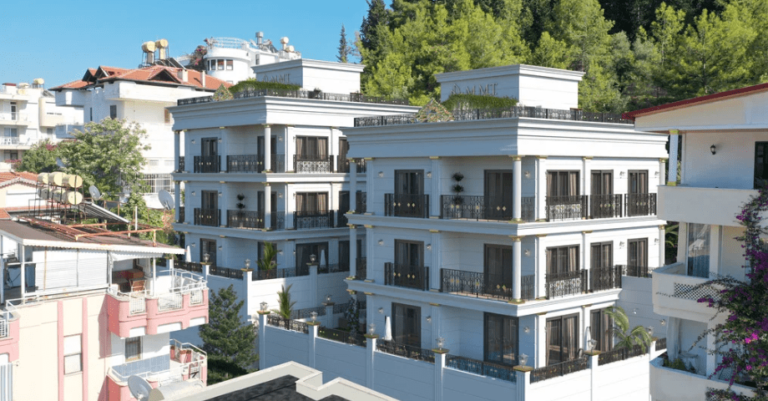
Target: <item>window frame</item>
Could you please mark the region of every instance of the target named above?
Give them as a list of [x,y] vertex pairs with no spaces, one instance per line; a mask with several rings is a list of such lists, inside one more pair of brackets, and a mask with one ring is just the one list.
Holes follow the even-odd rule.
[[[125,362],[137,361],[142,359],[143,349],[143,343],[141,335],[136,337],[130,337],[125,339],[124,350]],[[135,342],[137,351],[133,356],[129,357],[129,341]]]
[[[76,373],[80,373],[83,371],[82,354],[82,334],[74,334],[76,335],[64,336],[64,346],[63,363],[64,375],[67,375]],[[67,352],[67,344],[68,340],[73,338],[77,338],[78,352]],[[78,370],[69,371],[68,368],[67,360],[72,357],[77,357],[78,363]]]
[[117,117],[117,106],[115,105],[111,105],[109,106],[110,118],[112,119],[116,119]]
[[[483,359],[484,361],[506,366],[516,366],[519,360],[520,348],[520,319],[517,317],[506,315],[502,315],[488,312],[484,312],[483,317]],[[494,318],[500,319],[503,328],[507,320],[514,322],[515,331],[514,332],[514,360],[509,364],[502,361],[494,360],[489,358],[489,333],[489,322],[489,318],[493,319]],[[503,334],[500,342],[504,343]]]
[[233,69],[233,59],[226,59],[225,62],[225,69],[228,71],[232,71]]

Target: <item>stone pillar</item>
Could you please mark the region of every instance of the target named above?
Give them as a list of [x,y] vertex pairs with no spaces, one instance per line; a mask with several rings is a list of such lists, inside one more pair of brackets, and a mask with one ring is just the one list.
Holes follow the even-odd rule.
[[247,290],[249,284],[253,279],[253,269],[249,268],[245,268],[241,269],[243,272],[243,279],[245,287]]
[[662,267],[666,265],[665,246],[665,239],[666,231],[664,225],[659,225],[659,241],[658,245],[659,247],[659,262],[658,267]]
[[366,201],[366,214],[375,214],[374,207],[374,201],[375,195],[374,188],[374,181],[378,176],[378,171],[375,171],[374,158],[365,158],[366,162],[367,179],[366,180],[366,190],[367,194]]
[[356,265],[358,255],[357,254],[357,227],[351,223],[349,226],[350,230],[349,239],[350,247],[349,258],[350,268],[349,277],[352,278],[356,277],[357,273],[357,263]]
[[182,216],[181,215],[181,188],[180,181],[174,181],[174,204],[175,220],[178,224]]
[[527,389],[530,385],[530,375],[533,369],[532,367],[519,365],[512,368],[514,369],[516,376],[516,383],[515,388],[516,394],[515,401],[526,401],[526,397]]
[[210,267],[211,263],[210,262],[208,263],[201,263],[204,278],[207,280],[210,273]]
[[512,303],[525,303],[521,296],[521,279],[522,275],[521,268],[522,270],[521,255],[521,241],[522,237],[518,236],[512,236],[511,238],[513,242],[512,257],[513,281],[512,286],[512,292],[513,298]]
[[273,229],[272,224],[272,220],[271,216],[272,212],[271,197],[271,187],[270,183],[264,183],[264,207],[265,209],[262,214],[264,217],[264,227],[267,231]]
[[227,155],[229,154],[228,149],[228,137],[225,131],[226,127],[219,127],[219,142],[218,151],[220,159],[220,165],[219,167],[220,173],[227,173]]
[[679,130],[670,130],[669,133],[670,137],[669,156],[667,183],[668,186],[673,186],[677,185],[678,156],[679,136]]
[[324,301],[323,306],[325,306],[325,315],[326,317],[325,322],[325,326],[329,328],[335,328],[336,326],[334,319],[334,307],[335,303],[333,302],[325,302]]
[[261,370],[266,369],[266,348],[267,350],[266,341],[266,335],[267,317],[270,312],[266,311],[258,311],[259,319],[258,335],[259,349],[259,369]]
[[663,158],[660,158],[659,161],[658,185],[665,185],[665,176],[667,172],[666,169],[666,165],[667,159]]
[[540,234],[535,236],[535,260],[534,260],[536,279],[536,295],[537,299],[544,299],[546,296],[546,275],[547,271],[546,260],[546,249],[542,243],[542,238],[547,236],[544,234]]
[[537,156],[537,169],[536,174],[537,180],[536,187],[536,198],[535,196],[537,215],[537,222],[543,222],[547,221],[546,205],[547,189],[547,173],[546,164],[547,158],[544,156]]
[[[375,251],[375,247],[378,246],[378,239],[375,238],[374,230],[374,226],[366,225],[366,244],[367,248],[366,261],[366,280],[374,280],[374,271]],[[369,199],[369,204],[370,202],[370,196]]]
[[349,187],[350,211],[359,212],[356,210],[357,200],[357,165],[355,159],[349,159]]
[[309,343],[308,350],[308,363],[309,367],[314,368],[316,367],[316,340],[318,335],[319,321],[314,322],[310,321],[307,322],[308,328],[308,339]]
[[599,396],[599,387],[597,384],[597,368],[599,364],[599,357],[600,351],[587,351],[586,353],[588,360],[588,367],[590,370],[591,379],[590,377],[591,385],[591,401],[597,401],[602,399]]
[[[309,282],[309,296],[310,302],[313,306],[318,299],[317,293],[318,271],[319,266],[317,261],[314,263],[308,263],[310,284]],[[320,255],[316,255],[319,261]]]
[[513,182],[512,193],[513,203],[512,207],[513,211],[513,216],[512,223],[522,223],[521,214],[521,207],[522,181],[522,156],[512,156],[513,162]]
[[[271,165],[272,167],[271,158],[272,154],[271,153],[271,129],[270,125],[264,125],[264,173],[271,173]],[[287,163],[290,161],[286,160],[285,162]]]
[[439,230],[430,230],[431,236],[431,259],[432,261],[429,274],[430,278],[429,288],[433,291],[439,291],[440,287],[440,280],[442,265],[442,236]]
[[[174,160],[175,166],[174,170],[178,169],[178,165],[180,160],[181,155],[180,154],[180,131],[174,131]],[[183,168],[182,170],[177,172],[183,172],[184,170]]]
[[439,219],[441,212],[441,195],[442,191],[441,186],[442,166],[440,158],[436,156],[430,157],[431,161],[431,191],[429,203],[430,211],[429,209],[430,218]]
[[374,361],[376,346],[376,342],[379,336],[375,334],[366,334],[363,336],[367,339],[366,342],[366,379],[365,386],[370,389],[374,389]]
[[448,349],[433,349],[434,357],[434,366],[435,370],[434,385],[434,401],[443,401],[444,374],[444,370],[446,362],[446,358],[449,351]]

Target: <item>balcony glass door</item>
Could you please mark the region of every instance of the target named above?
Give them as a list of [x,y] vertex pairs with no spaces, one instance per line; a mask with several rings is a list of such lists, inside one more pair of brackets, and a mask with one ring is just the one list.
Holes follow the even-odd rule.
[[347,159],[347,155],[349,150],[349,144],[347,138],[339,138],[339,146],[338,163],[337,172],[349,172],[349,163]]
[[557,220],[580,219],[586,215],[586,207],[580,195],[580,175],[579,171],[547,171],[547,188],[546,207],[547,219],[551,221]]
[[635,216],[648,215],[652,213],[651,204],[651,198],[648,193],[648,170],[630,170],[628,173],[629,179],[628,183],[627,206],[627,216]]
[[578,315],[570,315],[551,319],[547,319],[546,328],[546,342],[547,346],[546,359],[546,365],[551,365],[575,359],[578,353]]
[[201,191],[201,197],[202,195],[201,203],[202,209],[207,210],[218,210],[218,191]]
[[316,137],[296,136],[296,156],[298,161],[325,161],[328,157],[328,138],[322,137]]
[[395,263],[404,266],[423,266],[423,242],[419,242],[399,240],[395,240]]
[[765,188],[768,184],[768,142],[756,142],[755,147],[754,172],[754,188],[756,189]]
[[395,170],[395,188],[394,201],[395,215],[403,217],[422,217],[426,206],[426,202],[424,198],[423,170]]
[[609,268],[613,266],[612,252],[613,246],[613,242],[607,242],[603,243],[595,243],[591,244],[591,269],[604,269]]
[[485,244],[484,277],[484,292],[488,294],[501,295],[511,295],[512,287],[512,246],[493,245]]
[[329,255],[327,242],[320,243],[300,244],[296,244],[296,267],[303,269],[308,268],[308,263],[310,263],[310,256],[314,254],[318,263],[324,267],[328,266],[328,259]]
[[201,156],[206,157],[218,156],[218,138],[203,138],[201,141]]
[[485,219],[494,220],[510,220],[513,216],[512,208],[513,204],[512,190],[513,186],[513,175],[512,171],[485,171],[484,199]]
[[419,307],[396,303],[392,303],[392,327],[393,339],[395,343],[421,348],[421,312]]
[[642,239],[631,239],[627,241],[628,254],[627,259],[627,275],[638,277],[644,277],[647,275],[648,267],[648,241],[647,237]]
[[597,310],[590,311],[590,338],[596,340],[595,350],[605,352],[613,350],[613,335],[612,330],[613,324],[613,320],[609,315],[605,313],[606,309],[601,309]]
[[552,248],[547,248],[546,252],[547,274],[561,274],[575,272],[579,270],[579,249],[578,245],[569,246]]
[[607,171],[597,171],[593,170],[591,173],[591,188],[590,215],[594,218],[606,218],[614,216],[616,206],[613,197],[613,172],[609,170]]
[[518,347],[518,320],[513,317],[499,315],[488,313],[484,313],[484,360],[500,364],[511,366],[517,365]]
[[711,226],[703,224],[688,223],[687,248],[687,272],[689,276],[709,278],[710,250],[710,232]]
[[200,259],[201,263],[204,259],[204,255],[207,254],[209,255],[209,263],[214,266],[218,265],[217,264],[217,249],[215,240],[201,239],[200,242]]

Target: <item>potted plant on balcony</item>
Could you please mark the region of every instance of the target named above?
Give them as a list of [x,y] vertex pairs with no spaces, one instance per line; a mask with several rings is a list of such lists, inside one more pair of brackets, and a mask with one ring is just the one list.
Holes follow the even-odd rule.
[[[262,259],[258,260],[257,264],[259,271],[273,271],[276,267],[276,257],[278,252],[274,244],[265,241],[263,249],[263,255]],[[271,274],[269,273],[259,273],[262,274]],[[269,277],[272,278],[277,278],[275,277]]]
[[462,211],[460,207],[464,203],[464,199],[462,195],[461,195],[464,191],[464,187],[459,183],[463,180],[464,176],[461,172],[455,172],[452,177],[454,183],[451,188],[454,195],[452,201],[453,204],[456,209],[456,217],[461,218],[462,216]]
[[322,90],[319,88],[315,88],[313,91],[309,92],[309,94],[310,98],[315,99],[319,99],[321,98]]
[[244,219],[245,217],[245,213],[244,208],[245,210],[246,206],[243,202],[244,198],[246,197],[242,194],[238,194],[237,197],[238,202],[236,206],[238,210],[236,215],[237,215],[239,223],[239,228],[243,228]]

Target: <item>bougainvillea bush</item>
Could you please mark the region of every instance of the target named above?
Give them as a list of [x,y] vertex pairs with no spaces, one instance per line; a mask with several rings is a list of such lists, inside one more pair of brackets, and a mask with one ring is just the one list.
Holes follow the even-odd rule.
[[[716,290],[717,295],[702,297],[698,302],[707,303],[709,307],[717,309],[717,314],[727,316],[724,322],[708,330],[697,339],[696,343],[700,343],[709,335],[714,335],[719,341],[715,348],[707,351],[720,356],[721,361],[711,377],[719,376],[722,371],[733,373],[728,390],[708,390],[707,395],[710,400],[745,400],[768,401],[768,395],[766,391],[768,372],[768,253],[759,236],[767,232],[761,225],[760,213],[768,209],[768,188],[764,188],[744,206],[737,218],[745,229],[744,235],[736,239],[741,242],[745,258],[746,280],[742,281],[731,277],[717,278],[698,286]],[[756,388],[754,397],[747,397],[733,391],[731,387],[735,382]]]

